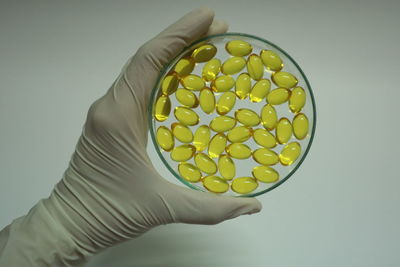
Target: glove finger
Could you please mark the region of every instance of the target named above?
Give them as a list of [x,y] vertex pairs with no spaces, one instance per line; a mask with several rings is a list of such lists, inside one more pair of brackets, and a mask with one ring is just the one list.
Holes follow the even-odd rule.
[[209,35],[221,34],[227,32],[229,25],[224,21],[218,20],[214,20],[210,26],[206,35],[208,36]]

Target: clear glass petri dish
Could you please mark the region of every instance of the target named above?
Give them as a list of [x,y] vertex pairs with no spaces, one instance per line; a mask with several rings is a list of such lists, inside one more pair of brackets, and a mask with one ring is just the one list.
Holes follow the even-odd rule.
[[[316,125],[316,108],[315,101],[311,87],[303,71],[291,56],[278,46],[257,36],[241,33],[227,33],[216,35],[208,36],[198,40],[187,47],[165,66],[159,77],[151,94],[148,112],[148,121],[151,138],[158,155],[165,166],[177,179],[190,188],[201,191],[240,197],[254,197],[265,193],[279,186],[295,173],[305,159],[310,149],[314,137]],[[172,124],[179,122],[173,113],[176,107],[182,106],[175,95],[175,91],[168,95],[171,107],[168,116],[161,121],[155,118],[157,100],[163,95],[161,85],[165,78],[173,73],[176,65],[181,59],[190,57],[195,49],[207,44],[214,46],[218,50],[213,58],[218,58],[222,63],[233,56],[227,52],[226,43],[235,40],[241,40],[251,45],[252,49],[251,53],[243,57],[247,60],[250,54],[260,55],[261,51],[266,50],[272,51],[282,59],[283,67],[279,71],[291,73],[297,78],[297,86],[288,89],[291,95],[294,88],[301,87],[305,93],[305,104],[300,111],[294,112],[289,107],[289,99],[281,104],[273,105],[279,118],[287,118],[292,125],[294,118],[299,114],[304,114],[308,120],[308,129],[306,135],[299,139],[293,133],[288,141],[282,144],[277,142],[276,146],[268,149],[274,151],[278,157],[288,144],[297,142],[302,151],[290,165],[284,164],[280,161],[272,165],[264,165],[257,162],[254,157],[254,151],[263,147],[254,138],[254,131],[258,129],[265,129],[276,138],[276,128],[268,129],[261,123],[251,128],[252,135],[248,140],[241,142],[251,149],[252,155],[245,159],[240,159],[229,157],[233,162],[235,167],[235,175],[233,179],[223,179],[219,168],[216,173],[210,175],[200,170],[201,176],[200,180],[192,182],[182,176],[177,167],[182,163],[171,159],[171,150],[166,151],[161,148],[157,140],[157,129],[162,126],[171,130]],[[249,97],[242,99],[237,98],[234,106],[225,116],[235,117],[235,112],[239,109],[249,109],[261,116],[261,112],[264,106],[268,104],[267,96],[259,102],[252,102]],[[199,105],[195,106],[191,110],[198,114],[199,123],[187,127],[194,134],[198,127],[202,125],[210,126],[210,122],[216,117],[222,116],[215,111],[209,114],[205,113]],[[255,176],[253,171],[256,166],[265,166],[271,168],[279,174],[279,178],[262,181]],[[220,193],[210,191],[206,185],[204,177],[215,176],[221,179],[224,186],[228,185],[228,189],[224,192]],[[273,71],[263,66],[264,71],[262,79],[269,79],[271,86],[269,92],[279,87],[272,81],[272,75],[278,71]],[[232,185],[237,178],[248,177],[242,184],[246,189],[251,188],[250,192],[243,193]],[[202,77],[202,71],[207,62],[195,63],[193,70],[189,73]],[[194,158],[197,153],[208,154],[207,148],[200,151],[196,150],[192,156],[183,162],[197,166]],[[248,72],[246,65],[241,71],[235,74],[229,75],[236,81],[239,75]],[[173,136],[174,147],[191,143],[182,142]],[[214,91],[216,103],[224,92]],[[198,99],[201,90],[190,90]],[[212,81],[205,81],[205,88],[212,88]],[[219,157],[209,158],[218,166]],[[178,88],[183,88],[182,79],[178,74],[179,84]],[[211,138],[219,133],[210,129]],[[258,81],[251,79],[251,87],[255,85]],[[234,85],[230,90],[235,93],[236,89]],[[236,127],[242,126],[240,122],[236,122]],[[225,75],[220,71],[217,77]],[[228,155],[226,149],[221,155]],[[228,139],[226,147],[232,143]],[[228,131],[222,133],[227,137]],[[218,184],[221,181],[217,179]]]

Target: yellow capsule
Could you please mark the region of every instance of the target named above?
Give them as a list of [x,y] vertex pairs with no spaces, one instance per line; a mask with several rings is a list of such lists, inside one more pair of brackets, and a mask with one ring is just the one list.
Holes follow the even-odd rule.
[[174,141],[172,133],[168,128],[164,126],[160,126],[157,130],[156,135],[157,142],[162,149],[166,151],[171,151],[174,146]]
[[255,83],[252,89],[250,94],[250,98],[251,102],[259,102],[266,97],[267,94],[269,93],[271,84],[269,80],[265,79],[261,79]]
[[285,166],[293,164],[301,154],[301,147],[299,143],[297,142],[293,142],[288,144],[282,149],[282,150],[279,156],[279,159],[282,165],[286,165]]
[[210,137],[211,135],[209,127],[206,125],[201,125],[196,131],[194,135],[193,144],[196,147],[197,151],[202,151],[207,147],[210,140]]
[[251,155],[251,150],[247,145],[240,143],[232,143],[226,147],[226,151],[228,154],[230,156],[237,159],[246,159],[250,157]]
[[193,74],[190,74],[182,78],[181,82],[182,84],[186,89],[198,91],[204,88],[205,86],[205,84],[202,78],[198,76]]
[[169,96],[161,95],[156,102],[155,107],[155,111],[154,115],[157,121],[164,121],[168,119],[171,109],[171,103],[169,98],[167,97]]
[[296,86],[298,82],[297,78],[292,74],[287,72],[280,71],[273,74],[272,75],[272,79],[275,84],[280,87],[287,88],[289,88],[288,89]]
[[201,109],[206,113],[209,114],[213,112],[215,108],[215,97],[213,91],[207,88],[205,88],[201,90],[199,98],[200,100],[199,99]]
[[204,66],[202,70],[202,76],[204,80],[209,82],[214,80],[220,71],[221,67],[221,62],[219,59],[215,58],[213,59],[212,59],[204,65]]
[[225,180],[230,180],[234,178],[236,173],[236,168],[234,163],[232,159],[229,156],[225,155],[221,155],[219,158],[218,162],[218,166],[219,172],[221,175]]
[[267,95],[267,102],[272,105],[277,105],[281,104],[285,102],[289,99],[290,95],[290,91],[288,89],[284,88],[277,88],[273,90]]
[[287,118],[281,118],[278,123],[276,129],[276,137],[277,141],[281,144],[284,144],[288,142],[291,138],[293,132],[293,128],[291,123],[290,122]]
[[215,158],[217,157],[224,152],[226,146],[227,140],[226,136],[222,133],[218,133],[220,134],[216,134],[211,140],[208,147],[208,154],[211,158]]
[[228,59],[222,64],[221,71],[223,73],[226,75],[231,75],[235,74],[239,72],[243,69],[246,64],[246,60],[242,57],[232,57]]
[[231,185],[232,190],[240,194],[246,194],[250,193],[255,190],[258,186],[258,184],[257,180],[252,177],[239,177],[235,179],[234,179]]
[[253,110],[242,108],[244,109],[238,109],[235,113],[235,118],[241,123],[246,126],[255,126],[259,124],[260,123],[260,119],[256,112],[252,111]]
[[233,118],[229,116],[218,116],[220,117],[215,117],[210,123],[210,127],[213,131],[218,132],[223,132],[228,131],[235,127],[236,123],[236,120]]
[[193,108],[198,106],[199,102],[195,94],[191,91],[186,89],[181,88],[176,91],[175,96],[179,103],[180,103],[184,106],[188,107]]
[[216,193],[223,193],[229,190],[229,185],[224,179],[217,176],[205,176],[202,181],[205,188],[210,191]]
[[206,62],[210,60],[214,57],[217,52],[217,48],[214,45],[210,44],[206,44],[204,45],[203,45],[194,50],[192,54],[192,58],[197,62],[201,63],[202,62]]
[[179,76],[183,77],[191,73],[193,70],[195,66],[195,63],[192,57],[186,57],[181,59],[175,64],[174,70]]
[[308,119],[306,115],[302,113],[298,113],[294,118],[292,122],[294,136],[298,139],[301,140],[305,138],[307,136],[309,127],[309,123]]
[[297,113],[301,111],[301,110],[304,106],[306,101],[306,97],[304,89],[301,87],[295,87],[292,91],[289,100],[289,106],[290,110],[294,113]]
[[271,183],[275,182],[279,180],[279,174],[277,171],[270,167],[266,166],[257,166],[253,168],[252,173],[253,175],[258,181],[266,183]]
[[268,148],[272,148],[276,146],[277,144],[275,137],[268,131],[264,129],[258,129],[253,132],[253,137],[256,143],[261,146]]
[[193,141],[193,135],[190,129],[186,126],[179,123],[173,123],[171,126],[172,132],[176,139],[177,138],[180,142],[185,143],[189,143]]
[[277,114],[275,109],[272,105],[268,104],[264,106],[261,111],[261,120],[263,125],[266,129],[271,130],[275,128],[277,124],[278,119]]
[[250,76],[246,73],[241,73],[236,80],[235,87],[235,92],[239,99],[245,99],[249,94],[251,90],[251,80]]
[[230,90],[235,85],[235,81],[231,76],[227,75],[222,75],[224,76],[220,76],[213,81],[212,82],[211,86],[214,91],[217,92],[225,92]]
[[196,182],[200,181],[201,177],[201,173],[197,167],[190,163],[183,162],[178,165],[178,170],[181,176],[186,180],[190,182]]
[[233,56],[237,56],[240,57],[249,55],[252,51],[252,46],[248,43],[244,41],[240,40],[232,40],[227,43],[225,47],[227,52]]
[[185,145],[181,145],[174,148],[170,154],[172,160],[179,162],[183,162],[189,160],[194,155],[195,151],[196,150],[194,146],[189,144],[183,144]]
[[250,77],[255,80],[259,80],[263,77],[264,71],[264,67],[260,57],[258,55],[254,54],[253,54],[248,57],[247,66],[247,70]]
[[232,109],[236,102],[236,96],[234,92],[229,91],[224,93],[220,96],[220,97],[217,103],[216,108],[217,113],[221,115],[225,115],[226,114]]
[[234,128],[228,132],[228,133],[227,137],[230,142],[235,143],[239,143],[247,141],[250,138],[252,134],[252,129],[246,126],[240,126],[235,128]]
[[209,174],[213,174],[217,172],[217,166],[213,160],[210,157],[203,153],[199,153],[195,155],[194,160],[196,164],[196,165],[201,171],[206,173]]
[[275,71],[280,71],[283,67],[283,63],[279,55],[274,52],[270,50],[262,50],[260,55],[263,63],[268,70]]
[[188,125],[191,126],[198,124],[199,120],[199,116],[192,110],[188,108],[184,107],[176,107],[174,113],[175,117],[178,121],[184,125]]
[[175,92],[179,84],[179,80],[177,75],[176,73],[172,73],[172,74],[166,76],[163,81],[161,87],[162,91],[164,95],[169,95]]
[[268,165],[273,165],[277,163],[279,159],[277,154],[272,150],[265,148],[259,148],[253,152],[253,159],[260,164],[270,166]]

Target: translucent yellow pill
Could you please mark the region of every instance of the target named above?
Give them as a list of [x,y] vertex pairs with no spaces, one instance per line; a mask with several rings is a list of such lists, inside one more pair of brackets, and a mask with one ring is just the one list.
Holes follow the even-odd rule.
[[233,143],[239,143],[247,141],[251,136],[252,134],[252,130],[250,127],[244,126],[238,126],[240,127],[236,127],[229,131],[227,135],[228,140]]
[[252,111],[253,110],[242,108],[244,109],[238,109],[235,113],[235,118],[241,123],[246,126],[255,126],[259,124],[260,123],[260,119],[256,112]]
[[171,109],[171,103],[169,98],[167,97],[169,96],[161,95],[156,102],[155,106],[155,110],[154,115],[157,121],[164,121],[168,119]]
[[179,103],[187,107],[193,108],[198,106],[199,102],[195,94],[191,91],[186,89],[181,88],[177,90],[176,91],[175,96]]
[[177,62],[174,68],[174,71],[181,77],[183,77],[191,73],[193,70],[195,66],[195,62],[194,62],[193,58],[189,57],[184,57]]
[[189,74],[181,79],[181,82],[182,84],[186,89],[198,91],[204,88],[205,86],[204,80],[200,77],[196,75],[192,74]]
[[195,148],[193,145],[187,144],[183,144],[185,145],[181,145],[174,148],[173,149],[170,154],[172,160],[179,162],[183,162],[188,160],[193,157],[194,154],[196,149]]
[[232,57],[228,59],[222,64],[221,71],[223,73],[226,75],[231,75],[235,74],[239,72],[244,68],[246,64],[246,60],[242,57]]
[[265,148],[259,148],[253,152],[253,159],[260,164],[269,166],[270,165],[275,165],[277,162],[278,164],[279,159],[278,155],[272,150]]
[[212,113],[214,111],[215,107],[215,97],[213,91],[207,88],[205,88],[201,90],[199,98],[200,106],[203,111],[208,114]]
[[253,168],[252,173],[255,178],[259,181],[265,183],[273,183],[279,180],[279,173],[274,169],[270,167],[266,166],[257,166]]
[[235,92],[239,99],[245,99],[249,94],[251,90],[251,80],[250,76],[246,73],[241,73],[236,80],[235,85]]
[[251,150],[247,145],[240,143],[232,143],[226,147],[226,151],[228,154],[230,156],[237,159],[246,159],[250,157],[251,155]]
[[168,128],[164,126],[160,126],[157,130],[156,135],[157,142],[162,149],[166,151],[171,151],[174,146],[174,139],[172,133]]
[[185,143],[189,143],[193,141],[193,134],[190,129],[186,126],[179,123],[173,123],[171,126],[172,132],[176,139],[177,138],[180,142]]
[[255,80],[259,80],[263,77],[264,71],[264,67],[261,59],[258,55],[254,54],[253,54],[249,56],[247,62],[247,71],[250,77]]
[[287,144],[282,150],[279,156],[279,161],[280,159],[281,164],[286,166],[292,164],[297,160],[301,153],[301,147],[299,143],[297,142],[294,142]]
[[164,95],[169,95],[175,92],[179,84],[179,79],[177,74],[176,73],[172,73],[172,74],[166,76],[163,81],[161,87],[162,91]]
[[219,59],[215,58],[213,59],[212,59],[204,65],[203,69],[202,70],[202,76],[205,81],[213,81],[216,77],[220,71],[221,67],[221,62]]
[[190,182],[196,182],[200,181],[201,177],[201,173],[199,169],[195,166],[193,164],[184,162],[185,163],[180,163],[178,166],[178,170],[181,176],[186,180]]
[[309,128],[309,123],[308,119],[306,115],[302,113],[298,113],[294,118],[292,122],[294,136],[298,139],[301,140],[305,138],[307,136]]
[[211,134],[209,127],[206,125],[201,125],[195,132],[193,141],[193,145],[196,147],[197,151],[202,151],[208,147],[208,144],[210,140]]
[[218,162],[218,166],[219,172],[221,175],[225,180],[230,180],[234,178],[236,173],[236,168],[234,163],[232,159],[227,155],[221,155],[219,158]]
[[277,142],[274,136],[268,131],[264,129],[256,129],[253,133],[253,137],[256,143],[261,146],[268,148],[272,148],[276,146],[277,144]]
[[292,74],[287,72],[280,71],[273,74],[272,75],[272,80],[277,86],[285,88],[291,88],[296,86],[298,82],[297,78]]
[[277,141],[281,144],[284,144],[288,142],[291,138],[293,132],[293,128],[291,123],[290,122],[287,118],[281,118],[278,123],[276,129],[276,137]]
[[229,116],[218,116],[220,117],[215,117],[210,123],[210,127],[213,131],[218,132],[223,132],[228,131],[235,127],[236,123],[236,120],[233,118]]
[[223,193],[229,190],[229,184],[223,178],[216,176],[205,176],[202,181],[205,188],[210,191],[216,193]]
[[244,41],[240,40],[233,40],[229,42],[228,42],[225,47],[227,52],[232,55],[240,57],[249,55],[252,51],[252,46],[248,43]]
[[277,88],[273,90],[267,95],[267,102],[272,105],[277,105],[281,104],[285,102],[289,99],[290,95],[290,91],[288,89],[284,88]]
[[201,171],[206,173],[209,174],[213,174],[217,172],[217,166],[213,160],[210,157],[203,153],[199,153],[195,155],[194,160],[196,165]]
[[210,44],[206,44],[199,47],[193,51],[192,56],[195,62],[206,62],[210,60],[214,57],[217,52],[217,48],[214,45]]
[[198,124],[199,120],[199,116],[192,110],[188,108],[179,106],[181,107],[176,107],[174,113],[175,117],[178,121],[184,125],[187,125],[192,126]]
[[251,102],[259,102],[263,100],[267,95],[269,93],[271,84],[269,80],[265,79],[261,79],[255,83],[252,89],[250,94],[250,98]]
[[246,194],[250,193],[255,190],[258,186],[258,184],[257,180],[252,177],[238,177],[232,181],[231,187],[234,192],[241,194]]
[[224,152],[227,142],[227,138],[223,133],[219,133],[215,135],[211,140],[208,147],[208,154],[211,158],[215,158],[217,157]]
[[220,76],[213,81],[212,82],[211,86],[214,91],[217,92],[225,92],[230,90],[235,85],[235,81],[231,76],[227,75],[222,75],[224,76]]
[[283,65],[282,59],[281,59],[279,55],[274,52],[270,50],[262,50],[260,56],[262,60],[263,63],[268,70],[275,71],[279,71],[282,69]]
[[224,93],[223,93],[218,100],[216,107],[216,110],[218,114],[223,115],[227,114],[233,107],[235,105],[236,101],[236,96],[234,92],[229,91]]
[[261,111],[261,121],[263,125],[266,129],[271,130],[275,128],[277,124],[278,120],[277,114],[275,109],[272,105],[268,104],[264,106]]
[[289,100],[289,106],[290,110],[294,113],[299,113],[304,106],[306,101],[306,95],[304,89],[301,87],[295,87],[292,91]]

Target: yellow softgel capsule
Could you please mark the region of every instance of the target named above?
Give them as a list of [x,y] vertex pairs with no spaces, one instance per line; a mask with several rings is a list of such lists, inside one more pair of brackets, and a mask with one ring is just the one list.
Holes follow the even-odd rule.
[[206,113],[209,114],[213,112],[215,108],[215,98],[214,94],[212,90],[207,88],[202,89],[199,96],[199,101],[201,109]]
[[[255,142],[259,145],[268,148],[272,148],[276,146],[277,144],[277,142],[274,136],[268,131],[264,129],[256,129],[253,133],[253,137]],[[228,137],[229,139],[229,134]]]
[[227,43],[225,47],[226,51],[233,56],[236,56],[241,57],[249,55],[252,51],[252,46],[247,42],[240,40],[232,40]]
[[212,158],[217,158],[223,152],[224,152],[227,142],[227,140],[226,136],[222,133],[218,133],[213,137],[209,143],[208,150],[208,155]]
[[172,133],[168,128],[164,126],[160,126],[157,130],[156,135],[157,142],[162,149],[166,151],[170,151],[173,149],[174,145],[174,139]]
[[191,108],[194,108],[198,106],[199,102],[196,95],[191,91],[186,89],[181,88],[177,90],[176,91],[175,96],[179,103],[183,105],[184,106]]
[[236,173],[236,168],[234,163],[232,159],[227,155],[221,155],[219,158],[218,163],[218,167],[220,175],[226,180],[230,180],[234,178]]
[[299,113],[304,106],[306,101],[306,95],[304,89],[301,87],[295,87],[292,91],[289,100],[289,106],[290,110],[294,113]]
[[193,145],[196,147],[197,151],[202,151],[209,146],[208,145],[208,144],[210,140],[211,134],[209,127],[206,125],[201,125],[195,132],[193,141]]
[[259,124],[260,123],[260,119],[256,112],[252,111],[253,110],[242,108],[244,109],[238,109],[235,113],[235,118],[241,123],[246,126],[255,126]]
[[181,176],[186,180],[190,182],[196,182],[200,181],[201,177],[201,173],[199,169],[195,166],[193,164],[184,162],[185,163],[180,163],[178,166],[178,170]]
[[209,174],[213,174],[217,172],[217,166],[213,160],[210,157],[203,153],[199,153],[195,155],[194,160],[196,165],[201,171],[206,173]]
[[198,91],[204,88],[205,87],[205,83],[203,79],[200,77],[194,74],[189,74],[181,79],[181,82],[182,84],[186,89]]
[[242,57],[232,57],[228,59],[222,64],[221,71],[223,73],[226,75],[231,75],[235,74],[239,72],[244,68],[246,64],[246,60]]
[[246,194],[250,193],[255,190],[258,186],[258,184],[257,180],[252,177],[238,177],[232,181],[231,187],[234,192],[241,194]]
[[227,116],[217,116],[219,117],[215,117],[210,123],[210,127],[213,131],[218,132],[223,132],[228,131],[235,127],[236,123],[236,121],[233,117]]
[[171,126],[172,132],[176,139],[183,143],[189,143],[193,141],[193,134],[190,129],[186,126],[179,123],[173,123]]
[[272,105],[277,105],[281,104],[285,102],[289,99],[290,95],[290,91],[288,89],[284,88],[277,88],[273,90],[267,95],[267,102]]
[[210,191],[216,193],[223,193],[229,190],[229,184],[223,178],[216,176],[207,176],[203,178],[202,182],[205,188]]
[[261,79],[255,83],[250,93],[250,101],[253,102],[259,102],[263,100],[267,95],[269,93],[271,84],[269,80],[267,79]]
[[155,110],[154,115],[157,121],[164,121],[168,119],[171,109],[171,102],[168,96],[164,95],[161,95],[156,102],[155,106]]
[[193,70],[195,66],[195,63],[192,57],[186,57],[181,59],[175,64],[174,71],[181,77],[183,77],[191,73]]
[[272,150],[265,148],[259,148],[253,152],[253,159],[260,164],[269,166],[278,163],[279,159],[278,155]]
[[174,113],[175,117],[178,121],[184,125],[191,126],[198,124],[199,120],[199,116],[197,115],[195,111],[194,111],[189,108],[179,106],[181,107],[176,107]]
[[251,80],[250,76],[246,73],[241,73],[237,78],[235,84],[235,92],[239,99],[245,99],[249,94],[251,90]]
[[162,92],[165,95],[169,95],[175,92],[179,84],[179,79],[176,73],[172,73],[172,74],[166,76],[163,81],[161,86]]
[[247,141],[251,136],[252,134],[252,129],[246,126],[238,126],[240,127],[236,127],[229,131],[227,135],[228,140],[233,143],[239,143]]
[[302,113],[298,113],[294,118],[292,122],[293,132],[295,137],[300,140],[304,139],[307,136],[309,128],[309,123],[308,119],[306,115]]
[[203,69],[202,70],[202,76],[204,80],[209,82],[214,80],[217,76],[220,71],[221,67],[221,62],[219,59],[215,58],[213,59],[212,59],[204,65]]
[[292,124],[290,122],[287,118],[284,117],[279,120],[279,121],[276,128],[276,137],[277,141],[281,144],[284,144],[288,142],[292,136],[293,130]]
[[268,70],[275,71],[279,71],[283,68],[283,64],[282,60],[279,55],[274,52],[270,50],[262,50],[260,56],[262,60],[263,63]]
[[240,143],[232,143],[226,147],[226,151],[228,154],[230,156],[237,159],[246,159],[250,157],[251,155],[251,150],[247,145]]
[[247,71],[250,77],[255,80],[259,80],[263,77],[264,71],[264,67],[261,59],[258,55],[254,54],[253,54],[249,56],[247,62]]
[[227,114],[234,106],[236,102],[236,97],[235,93],[234,93],[230,91],[223,93],[218,100],[216,107],[216,110],[218,114],[223,115]]
[[259,181],[265,183],[273,183],[279,180],[279,173],[274,169],[270,167],[266,166],[257,166],[253,168],[252,173],[255,178]]
[[296,86],[298,82],[297,78],[292,74],[287,72],[281,71],[273,73],[272,76],[272,80],[277,86],[289,89],[290,88],[292,88]]
[[282,149],[282,150],[279,156],[279,159],[282,165],[286,165],[285,166],[293,164],[301,154],[301,147],[299,143],[297,142],[293,142],[288,144]]
[[224,76],[220,76],[213,81],[212,82],[211,86],[214,91],[217,92],[225,92],[230,90],[235,84],[235,80],[229,75],[222,75]]
[[271,130],[275,128],[277,124],[278,120],[277,114],[275,109],[272,105],[268,104],[264,106],[261,111],[261,120],[262,124],[266,129]]
[[174,148],[173,149],[170,154],[171,159],[178,162],[183,162],[188,160],[193,157],[194,154],[196,150],[194,146],[189,144],[183,144],[185,145],[181,145]]
[[201,63],[202,62],[206,62],[210,60],[214,57],[217,52],[217,48],[214,45],[210,44],[205,44],[195,49],[192,54],[192,58],[193,58],[195,62]]

